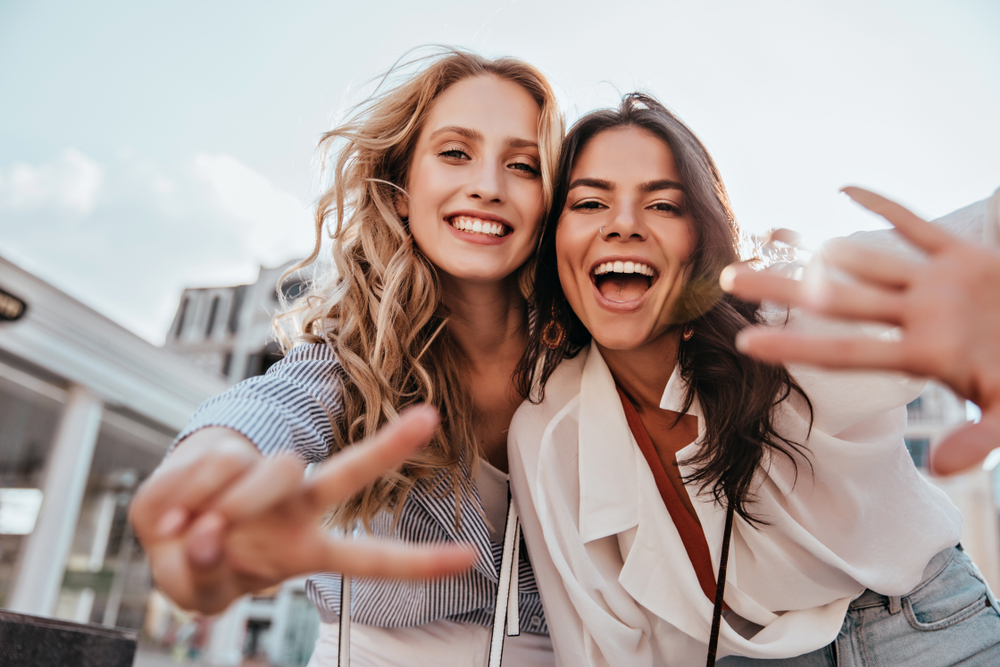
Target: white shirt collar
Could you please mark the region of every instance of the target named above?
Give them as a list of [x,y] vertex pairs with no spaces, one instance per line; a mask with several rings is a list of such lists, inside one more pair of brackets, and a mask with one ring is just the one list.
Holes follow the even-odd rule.
[[[623,532],[639,524],[638,466],[647,465],[630,430],[613,377],[596,345],[592,342],[586,360],[580,385],[579,469],[580,481],[579,525],[582,538],[587,542]],[[681,377],[679,367],[675,367],[661,398],[660,408],[679,412],[683,406],[688,385]],[[703,419],[699,403],[696,398],[686,413],[699,417],[699,438],[703,431]]]

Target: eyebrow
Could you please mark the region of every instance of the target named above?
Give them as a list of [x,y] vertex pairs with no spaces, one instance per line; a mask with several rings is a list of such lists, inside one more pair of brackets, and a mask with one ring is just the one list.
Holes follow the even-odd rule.
[[[447,133],[454,133],[459,135],[470,141],[477,142],[482,142],[484,138],[483,134],[476,130],[459,126],[446,126],[435,130],[429,137],[429,141],[440,135]],[[537,149],[538,145],[536,142],[526,139],[514,137],[508,137],[505,143],[512,148],[532,148]]]
[[[616,188],[613,182],[604,179],[592,178],[581,178],[572,181],[568,189],[571,190],[577,187],[589,187],[607,191],[612,191]],[[644,183],[640,185],[640,191],[644,193],[649,193],[662,190],[675,189],[683,192],[684,188],[682,184],[676,181],[664,179]]]
[[664,190],[675,189],[684,192],[684,188],[682,184],[676,181],[665,179],[644,183],[640,187],[640,191],[644,193],[649,193]]

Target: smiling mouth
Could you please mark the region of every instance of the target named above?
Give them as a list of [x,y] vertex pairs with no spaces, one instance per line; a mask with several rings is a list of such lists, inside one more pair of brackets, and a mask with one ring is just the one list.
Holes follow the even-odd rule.
[[627,261],[609,261],[597,265],[592,272],[592,280],[603,297],[613,302],[624,303],[638,300],[649,290],[656,277],[656,270],[650,266],[642,263]]
[[502,237],[508,234],[511,230],[505,225],[498,222],[484,220],[469,216],[456,216],[448,220],[449,224],[457,230],[469,233],[498,237]]

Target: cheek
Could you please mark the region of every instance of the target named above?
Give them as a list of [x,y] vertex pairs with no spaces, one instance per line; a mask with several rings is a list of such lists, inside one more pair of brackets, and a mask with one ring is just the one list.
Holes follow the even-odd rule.
[[522,181],[514,184],[508,191],[512,193],[512,202],[518,213],[526,229],[530,229],[532,236],[536,238],[540,230],[543,217],[545,212],[544,208],[543,191],[540,182]]
[[573,234],[570,226],[560,223],[556,232],[556,251],[558,275],[565,295],[576,310],[580,286],[580,274],[581,254],[585,249],[580,246],[579,239]]

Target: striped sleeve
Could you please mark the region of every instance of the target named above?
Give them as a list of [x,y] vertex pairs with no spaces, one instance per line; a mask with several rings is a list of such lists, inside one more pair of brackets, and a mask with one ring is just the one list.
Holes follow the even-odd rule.
[[308,344],[295,347],[263,375],[249,378],[203,403],[175,440],[173,447],[195,431],[212,426],[228,427],[243,434],[267,457],[282,452],[294,452],[308,462],[319,462],[326,458],[334,441],[333,423],[342,413],[340,394],[343,373],[332,350],[324,344]]

